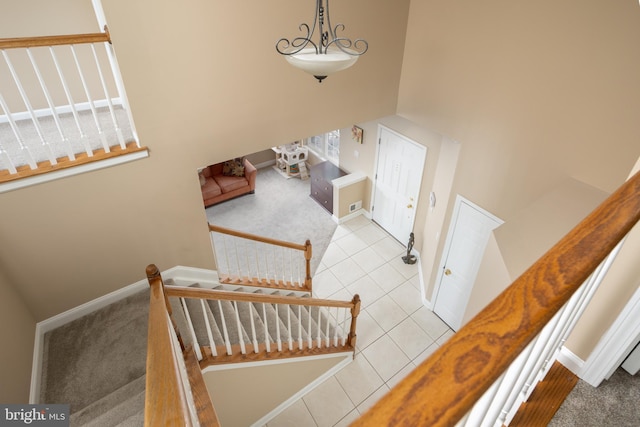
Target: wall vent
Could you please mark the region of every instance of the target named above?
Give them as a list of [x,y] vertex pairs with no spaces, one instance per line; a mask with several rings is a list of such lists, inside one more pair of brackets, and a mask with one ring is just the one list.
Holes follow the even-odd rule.
[[354,203],[353,202],[350,206],[349,204],[349,212],[351,213],[356,211],[362,208],[362,201],[358,201]]

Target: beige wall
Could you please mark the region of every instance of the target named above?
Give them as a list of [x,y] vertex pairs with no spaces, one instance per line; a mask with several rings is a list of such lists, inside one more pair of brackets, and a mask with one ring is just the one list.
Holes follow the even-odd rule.
[[36,322],[30,311],[12,285],[13,285],[3,273],[4,269],[2,262],[0,262],[0,298],[0,336],[2,336],[3,344],[0,353],[0,402],[5,404],[16,403],[29,403],[29,390]]
[[344,357],[333,357],[313,360],[293,360],[288,363],[256,366],[204,372],[204,379],[221,424],[225,426],[248,426],[254,423],[274,409],[279,405],[339,363],[344,361]]
[[[257,152],[281,143],[364,120],[391,114],[395,108],[402,52],[409,1],[393,2],[360,0],[332,8],[332,14],[349,24],[346,31],[375,45],[355,66],[318,84],[313,78],[291,67],[275,52],[274,43],[280,37],[297,35],[298,24],[309,17],[311,4],[255,3],[249,12],[242,2],[191,0],[185,3],[112,0],[103,3],[141,143],[151,148],[148,159],[0,195],[2,212],[0,256],[24,301],[38,321],[144,278],[145,265],[155,262],[162,270],[178,265],[211,268],[214,264],[196,172],[197,168],[240,155]],[[14,18],[3,11],[2,22]],[[16,13],[27,13],[15,2]]]
[[[640,225],[637,224],[630,232],[608,273],[585,311],[582,319],[577,325],[567,341],[566,346],[572,350],[577,356],[584,360],[589,356],[599,341],[603,334],[607,332],[627,302],[640,286],[640,264],[637,257],[640,252]],[[632,170],[632,174],[640,173],[640,157]]]
[[[559,3],[551,0],[515,4],[507,0],[492,0],[475,3],[434,0],[411,3],[397,114],[460,143],[459,159],[451,193],[460,194],[508,222],[517,214],[569,176],[603,191],[610,192],[623,182],[640,153],[640,79],[640,9],[635,1],[605,2],[572,0]],[[449,204],[442,234],[446,235],[453,207]],[[444,242],[441,237],[435,259],[440,259]]]
[[[334,184],[334,215],[338,218],[342,218],[350,214],[349,209],[350,205],[364,199],[366,186],[366,180],[361,180],[352,184],[336,189]],[[335,201],[337,198],[338,204],[336,205]]]

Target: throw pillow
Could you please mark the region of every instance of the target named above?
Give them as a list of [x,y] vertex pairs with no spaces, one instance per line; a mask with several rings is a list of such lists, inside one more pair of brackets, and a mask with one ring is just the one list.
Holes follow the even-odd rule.
[[204,186],[206,182],[206,178],[204,176],[202,171],[198,173],[199,177],[200,185],[203,186]]
[[223,167],[223,175],[228,176],[233,176],[244,177],[244,170],[243,161],[240,159],[235,159],[224,162]]

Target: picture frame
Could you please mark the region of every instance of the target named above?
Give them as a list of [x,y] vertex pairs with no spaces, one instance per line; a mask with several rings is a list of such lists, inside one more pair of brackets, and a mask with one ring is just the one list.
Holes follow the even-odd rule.
[[352,130],[352,139],[359,144],[363,144],[363,129],[355,125],[353,125]]

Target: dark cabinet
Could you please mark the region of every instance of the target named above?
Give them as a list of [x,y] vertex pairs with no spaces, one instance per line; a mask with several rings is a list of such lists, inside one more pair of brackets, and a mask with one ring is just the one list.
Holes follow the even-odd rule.
[[333,186],[331,182],[333,180],[347,174],[329,161],[326,161],[315,165],[310,168],[310,176],[311,180],[310,189],[310,196],[333,215]]

